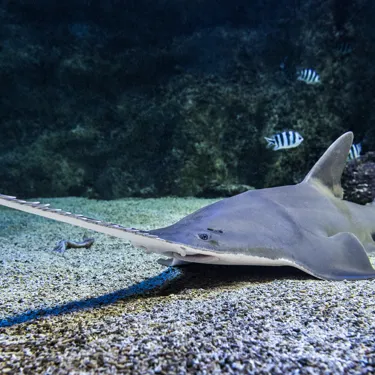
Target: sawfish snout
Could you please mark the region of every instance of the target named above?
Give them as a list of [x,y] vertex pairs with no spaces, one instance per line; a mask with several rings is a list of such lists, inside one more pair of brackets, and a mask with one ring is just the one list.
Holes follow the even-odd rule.
[[[218,234],[213,229],[209,228],[205,230],[198,228],[194,228],[193,230],[189,228],[176,228],[173,224],[172,226],[164,228],[149,231],[150,234],[155,235],[159,238],[169,242],[179,244],[185,246],[192,247],[198,249],[217,250],[219,246],[219,241]],[[223,232],[220,230],[221,234]]]

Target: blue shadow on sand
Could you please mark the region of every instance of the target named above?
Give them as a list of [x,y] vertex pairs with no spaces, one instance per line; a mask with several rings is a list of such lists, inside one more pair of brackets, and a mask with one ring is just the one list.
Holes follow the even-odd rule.
[[29,322],[42,317],[59,315],[72,312],[109,305],[121,299],[129,299],[133,297],[140,297],[167,295],[187,287],[203,289],[215,286],[231,284],[238,281],[257,282],[271,282],[276,279],[284,278],[301,279],[311,278],[311,276],[295,268],[289,267],[280,267],[252,266],[251,269],[247,266],[216,266],[208,265],[192,264],[187,267],[168,267],[165,271],[158,275],[126,288],[107,294],[82,300],[77,300],[53,307],[40,308],[33,310],[28,310],[20,314],[8,317],[0,320],[0,328],[7,327],[22,323]]
[[21,314],[6,318],[0,320],[0,328],[7,327],[22,323],[29,322],[38,318],[48,316],[54,316],[75,311],[103,306],[111,304],[121,299],[128,298],[135,296],[140,296],[151,292],[156,291],[181,275],[180,269],[169,267],[165,271],[158,275],[124,289],[101,296],[75,301],[49,308],[42,308],[34,310],[28,310]]

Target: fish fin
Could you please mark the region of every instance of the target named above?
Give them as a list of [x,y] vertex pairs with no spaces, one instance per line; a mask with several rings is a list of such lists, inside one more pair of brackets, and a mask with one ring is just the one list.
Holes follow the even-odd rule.
[[325,152],[306,176],[302,183],[315,183],[317,182],[330,190],[335,197],[343,198],[343,190],[341,184],[341,178],[353,140],[353,132],[347,132],[338,138]]
[[312,240],[313,248],[308,249],[302,255],[302,259],[296,259],[296,267],[301,269],[318,278],[325,280],[354,280],[375,278],[375,272],[367,255],[364,247],[357,237],[353,233],[347,232],[342,232],[330,237],[319,237]]
[[266,137],[263,138],[268,142],[267,146],[268,148],[272,147],[276,147],[276,143],[275,139]]

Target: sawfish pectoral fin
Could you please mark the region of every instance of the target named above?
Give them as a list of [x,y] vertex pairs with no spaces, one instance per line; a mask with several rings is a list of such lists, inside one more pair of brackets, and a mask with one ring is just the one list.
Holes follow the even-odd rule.
[[330,237],[318,237],[314,243],[314,247],[307,252],[304,252],[303,259],[301,259],[300,267],[309,273],[318,278],[326,280],[354,280],[375,278],[375,272],[367,255],[363,245],[353,233],[346,232],[342,232]]

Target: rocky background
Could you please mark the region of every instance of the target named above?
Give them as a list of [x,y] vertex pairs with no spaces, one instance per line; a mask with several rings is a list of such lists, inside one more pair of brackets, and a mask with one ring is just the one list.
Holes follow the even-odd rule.
[[[375,7],[372,1],[358,0],[303,1],[297,0],[205,0],[112,0],[25,0],[11,1],[2,0],[0,11],[0,188],[2,193],[28,197],[79,195],[94,198],[112,199],[129,196],[217,196],[230,195],[252,187],[259,188],[299,182],[332,140],[347,130],[355,131],[356,142],[363,142],[364,152],[375,149],[375,84],[375,30],[373,26]],[[305,139],[299,148],[275,152],[266,148],[264,137],[288,129],[299,131]],[[321,75],[322,85],[312,86],[296,80],[296,69],[313,68]],[[350,45],[351,52],[344,51],[344,45]],[[345,185],[350,186],[351,174]]]

